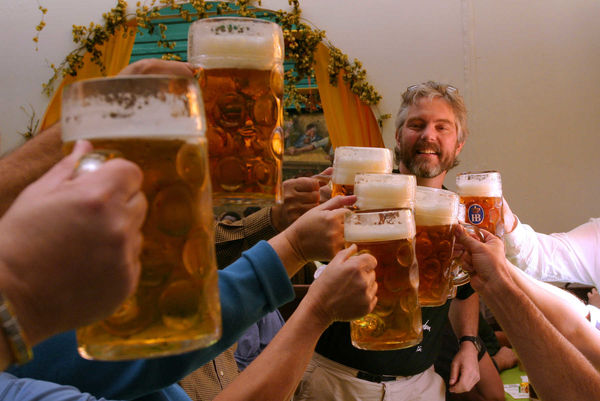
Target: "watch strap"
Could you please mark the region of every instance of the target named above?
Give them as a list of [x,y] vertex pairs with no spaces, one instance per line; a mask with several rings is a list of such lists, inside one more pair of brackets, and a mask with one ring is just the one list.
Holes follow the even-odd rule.
[[459,344],[465,341],[467,341],[472,342],[475,346],[478,352],[478,360],[482,360],[481,359],[487,350],[484,343],[483,342],[480,337],[476,336],[462,336],[459,340]]

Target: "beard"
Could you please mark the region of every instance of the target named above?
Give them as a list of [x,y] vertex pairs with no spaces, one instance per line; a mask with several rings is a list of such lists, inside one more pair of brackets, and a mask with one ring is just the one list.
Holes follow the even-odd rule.
[[[398,150],[400,162],[413,174],[418,177],[425,178],[434,178],[458,165],[459,161],[454,156],[458,147],[458,142],[452,151],[442,151],[437,144],[429,144],[417,143],[411,148],[403,146]],[[419,152],[425,150],[434,151],[438,158],[432,160],[427,156],[422,156]]]

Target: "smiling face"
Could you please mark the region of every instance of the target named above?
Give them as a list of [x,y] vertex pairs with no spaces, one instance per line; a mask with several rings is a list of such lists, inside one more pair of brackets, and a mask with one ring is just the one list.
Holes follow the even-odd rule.
[[455,115],[449,103],[442,98],[436,97],[432,99],[422,98],[408,108],[405,122],[396,133],[396,138],[400,153],[400,162],[399,166],[400,172],[412,174],[422,178],[434,178],[446,173],[450,169],[455,166],[456,158],[465,143],[458,143],[457,125]]

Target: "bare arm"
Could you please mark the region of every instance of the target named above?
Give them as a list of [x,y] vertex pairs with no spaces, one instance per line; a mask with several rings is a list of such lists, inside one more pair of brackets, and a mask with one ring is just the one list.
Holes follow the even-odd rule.
[[485,238],[483,243],[471,238],[458,227],[457,234],[458,239],[468,251],[471,267],[471,284],[479,293],[493,313],[516,350],[531,380],[543,400],[600,400],[600,374],[592,365],[550,322],[513,280],[505,258],[502,240],[484,231]]
[[290,399],[312,355],[318,339],[324,330],[335,320],[348,320],[362,316],[372,309],[377,301],[375,296],[377,287],[374,274],[376,260],[368,254],[353,256],[357,247],[353,246],[338,253],[321,276],[315,281],[297,309],[277,335],[255,361],[248,366],[235,381],[226,388],[214,401],[262,400],[269,401]]
[[63,157],[61,150],[61,132],[59,124],[56,124],[43,131],[17,149],[0,160],[0,216],[3,215],[22,190],[27,186],[39,178]]
[[508,266],[513,280],[519,287],[533,302],[555,328],[581,352],[585,355],[596,368],[600,370],[600,331],[593,327],[587,319],[588,310],[580,300],[571,294],[556,287],[532,278],[507,261]]

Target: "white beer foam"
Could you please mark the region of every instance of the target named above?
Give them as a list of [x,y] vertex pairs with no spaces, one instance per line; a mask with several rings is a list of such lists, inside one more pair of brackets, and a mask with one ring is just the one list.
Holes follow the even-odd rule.
[[188,42],[188,61],[194,65],[200,66],[206,69],[225,68],[269,70],[277,63],[281,63],[283,58],[280,39],[274,34],[270,36],[240,35],[205,35],[197,34]]
[[395,208],[412,208],[414,201],[414,186],[406,182],[382,182],[365,181],[355,184],[354,193],[357,197],[356,205],[359,209],[364,210]]
[[479,181],[471,180],[473,181],[465,181],[457,184],[457,189],[458,193],[462,196],[469,197],[502,197],[502,190],[501,183],[497,182],[493,182]]
[[445,190],[419,186],[417,187],[415,205],[415,224],[421,226],[444,225],[449,225],[457,223],[458,209],[459,202],[458,195],[450,191]]
[[185,107],[180,96],[165,94],[166,98],[164,102],[152,97],[139,96],[134,105],[125,109],[120,105],[89,97],[84,104],[76,100],[63,100],[61,124],[63,142],[70,142],[79,139],[116,138],[188,138],[204,136],[205,124],[203,117],[199,115],[192,117],[183,113],[182,107]]
[[[354,185],[355,175],[361,173],[391,173],[393,168],[392,163],[391,151],[386,148],[355,148],[349,151],[350,147],[342,150],[343,154],[335,157],[334,164],[334,170],[332,176],[332,181],[337,184],[346,185]],[[360,149],[368,149],[363,151]]]
[[348,242],[376,242],[387,241],[410,238],[414,237],[415,233],[414,225],[409,224],[386,224],[372,225],[344,224],[344,239]]

